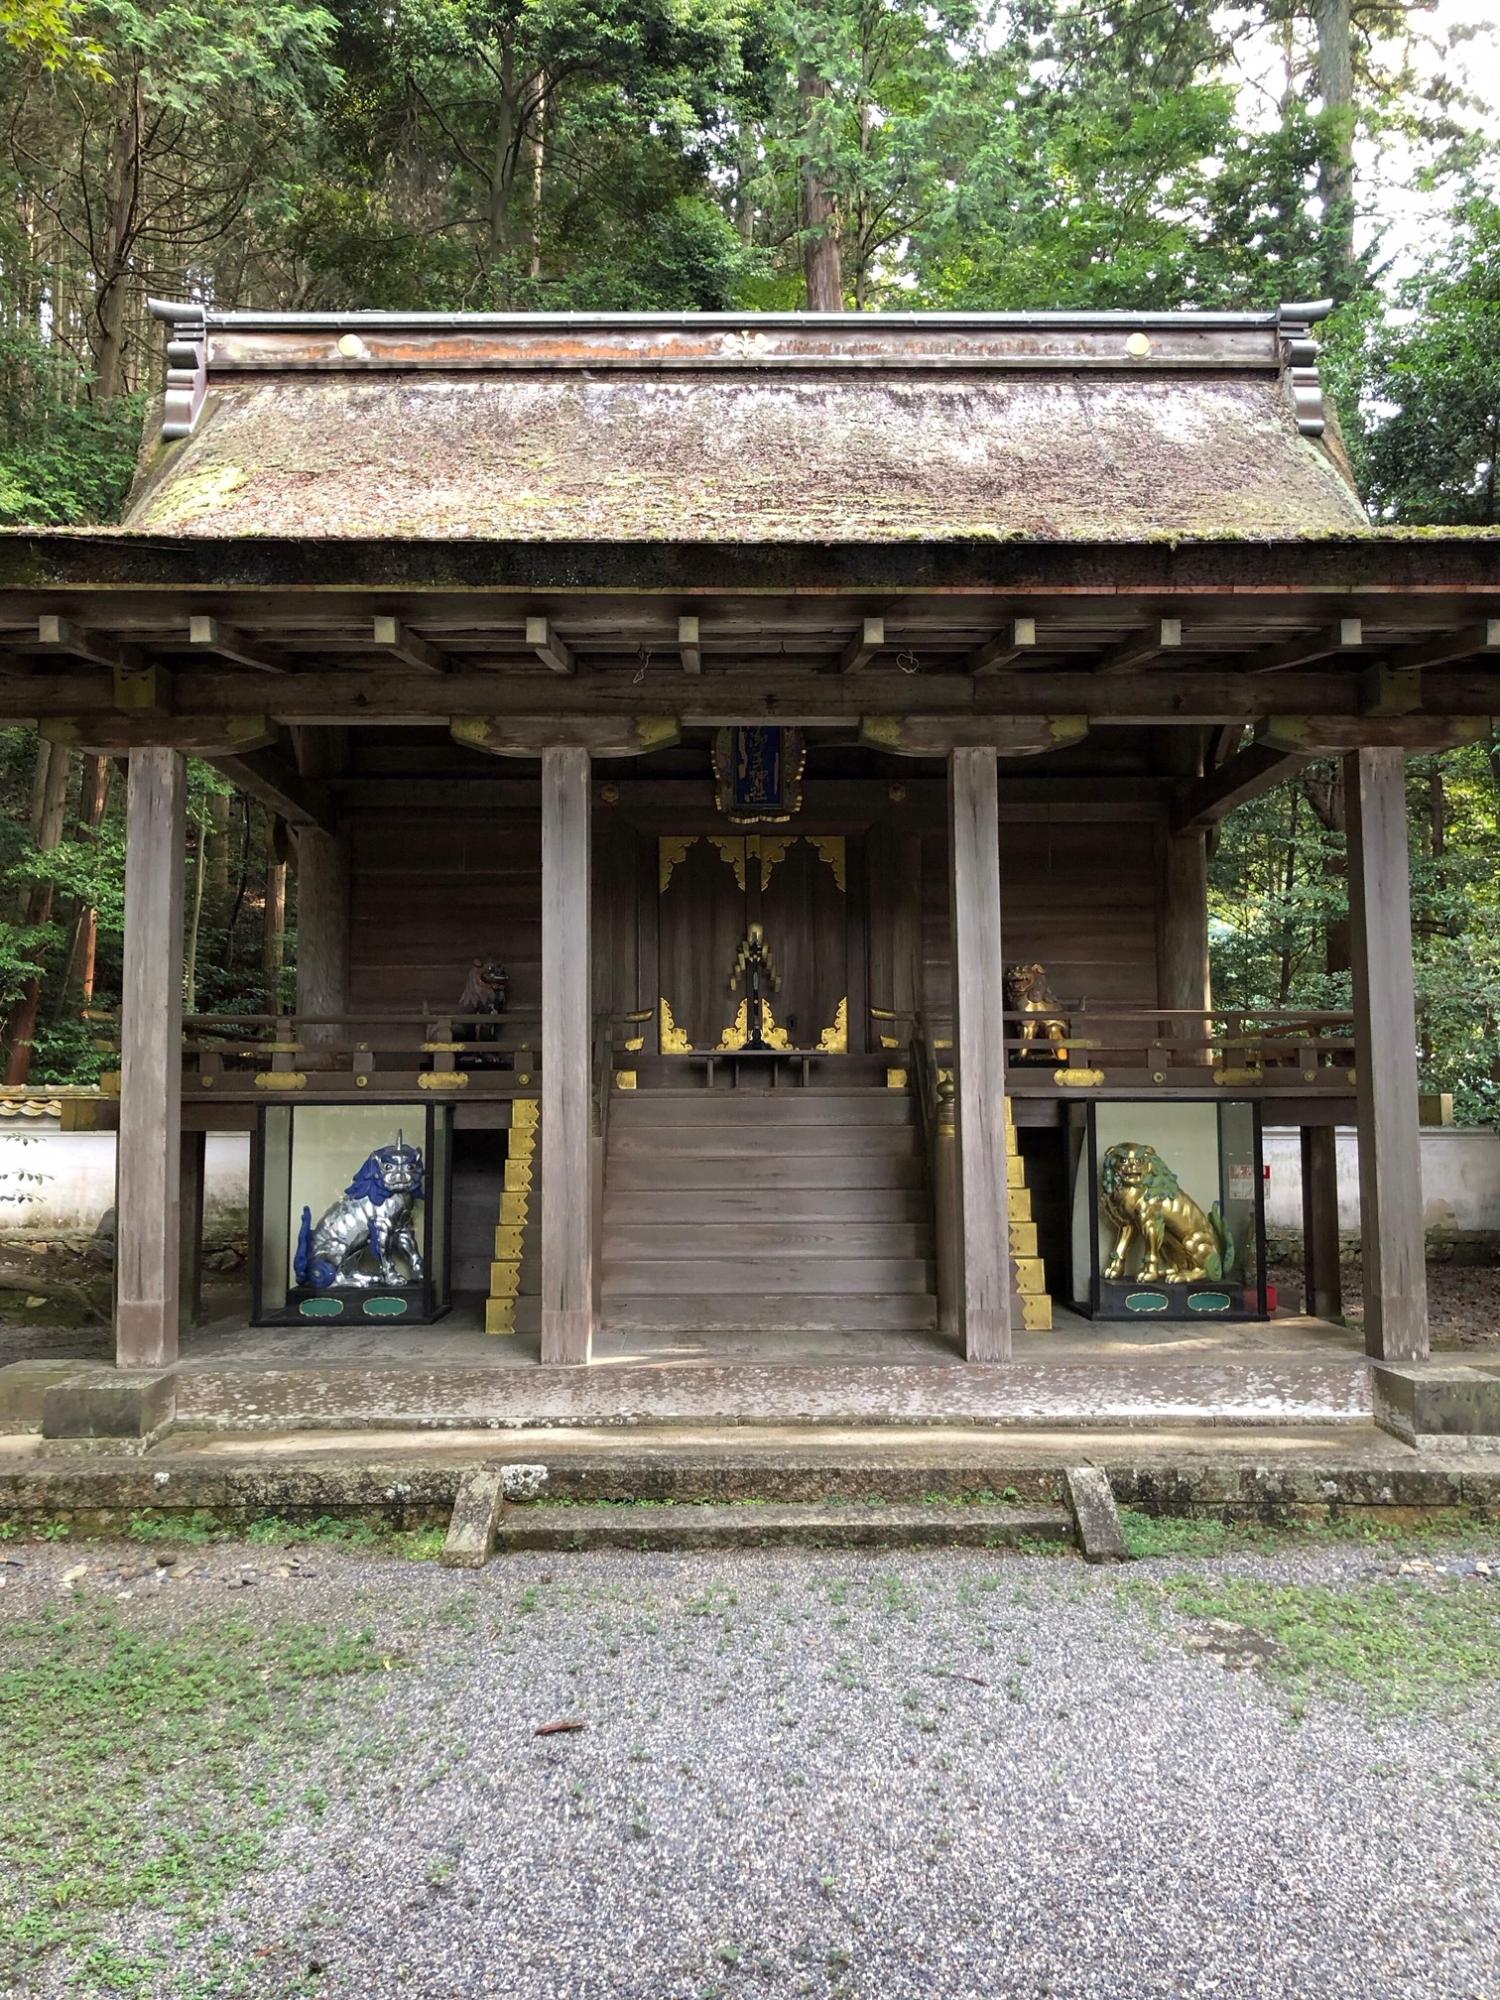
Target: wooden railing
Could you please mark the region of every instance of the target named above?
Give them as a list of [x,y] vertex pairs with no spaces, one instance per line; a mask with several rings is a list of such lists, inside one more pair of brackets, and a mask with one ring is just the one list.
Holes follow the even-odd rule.
[[539,1014],[389,1013],[365,1009],[343,1015],[200,1014],[184,1019],[184,1096],[265,1099],[288,1093],[325,1098],[352,1098],[359,1095],[426,1097],[441,1094],[501,1098],[535,1094],[540,1084],[540,1018]]
[[[1170,1093],[1232,1087],[1257,1096],[1349,1095],[1353,1092],[1356,1054],[1352,1013],[1309,1010],[1210,1010],[1059,1006],[1045,1015],[1006,1011],[1007,1088],[1017,1096],[1056,1096],[1088,1088]],[[911,1086],[920,1094],[927,1085],[917,1057],[918,1042],[928,1052],[932,1076],[953,1062],[951,1020],[872,1007],[875,1032],[893,1039],[904,1030],[911,1042]],[[1045,1024],[1049,1019],[1064,1023],[1059,1043],[1049,1041]]]

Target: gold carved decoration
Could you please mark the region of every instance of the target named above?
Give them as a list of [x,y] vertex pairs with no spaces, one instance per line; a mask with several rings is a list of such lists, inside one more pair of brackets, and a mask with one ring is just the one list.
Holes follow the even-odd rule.
[[808,835],[807,840],[833,872],[836,885],[842,894],[846,889],[846,877],[845,860],[846,844],[843,836],[820,836]]
[[637,1072],[619,1070],[614,1072],[614,1081],[617,1089],[634,1091],[637,1087]]
[[1083,1088],[1095,1087],[1105,1084],[1105,1074],[1102,1070],[1094,1068],[1061,1068],[1053,1071],[1053,1080],[1061,1086]]
[[794,1046],[786,1029],[778,1025],[775,1021],[769,1002],[762,1002],[762,1038],[769,1047],[779,1051],[790,1052]]
[[686,1032],[677,1027],[669,1001],[664,995],[660,1001],[660,1049],[663,1054],[691,1053],[692,1043]]
[[887,1068],[886,1073],[886,1088],[893,1090],[905,1090],[908,1086],[909,1079],[907,1070],[903,1068]]
[[721,1052],[732,1053],[744,1048],[749,1038],[749,999],[742,999],[731,1024],[725,1028],[716,1049]]
[[638,1052],[644,1048],[645,1040],[643,1034],[625,1039],[622,1045],[626,1052]]
[[833,1024],[824,1029],[816,1046],[818,1052],[846,1054],[848,1050],[848,996],[840,999]]
[[688,851],[696,842],[697,836],[664,836],[659,839],[659,890],[664,893],[668,886],[674,869],[683,859]]
[[297,1091],[305,1087],[307,1079],[303,1072],[289,1071],[269,1071],[257,1073],[254,1078],[255,1087],[265,1090]]
[[796,837],[751,836],[747,843],[750,853],[759,859],[760,887],[763,893],[768,886],[773,870],[785,857]]
[[746,840],[742,837],[707,836],[711,845],[717,849],[721,857],[734,873],[737,884],[742,893],[746,890],[747,883],[746,870]]
[[1262,1068],[1257,1066],[1237,1066],[1219,1065],[1212,1070],[1215,1085],[1233,1087],[1260,1083],[1264,1080]]
[[434,1070],[418,1074],[417,1082],[420,1089],[431,1091],[457,1091],[466,1088],[469,1083],[469,1073],[455,1070]]

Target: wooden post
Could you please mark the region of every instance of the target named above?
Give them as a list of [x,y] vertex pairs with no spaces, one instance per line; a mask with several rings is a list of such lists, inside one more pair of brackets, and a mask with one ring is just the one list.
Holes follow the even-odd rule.
[[1303,1126],[1300,1131],[1305,1311],[1316,1317],[1338,1321],[1343,1313],[1339,1251],[1339,1224],[1337,1178],[1337,1132],[1333,1126]]
[[[297,849],[297,1013],[335,1016],[347,1013],[349,1002],[350,881],[347,832],[332,834],[308,825],[300,831]],[[311,1043],[339,1040],[341,1031],[332,1027],[301,1030],[299,1039]]]
[[582,746],[554,746],[542,751],[542,1209],[541,1330],[543,1363],[587,1363],[590,1357],[593,1317],[593,1260],[590,913],[590,755]]
[[960,1213],[962,1217],[963,1275],[958,1317],[966,1359],[987,1361],[1010,1359],[1011,1327],[1002,956],[996,751],[992,748],[957,748],[949,755],[949,853],[952,926]]
[[180,1229],[179,1252],[180,1328],[189,1332],[202,1321],[203,1259],[203,1232],[206,1174],[206,1133],[202,1131],[183,1131],[180,1143]]
[[939,1330],[956,1341],[962,1338],[963,1243],[954,1086],[946,1077],[938,1086],[934,1128],[931,1138],[932,1199]]
[[1356,1030],[1360,1204],[1366,1351],[1377,1358],[1396,1361],[1426,1360],[1428,1352],[1424,1221],[1422,1193],[1404,749],[1383,748],[1352,751],[1344,759]]
[[[1158,1004],[1165,1009],[1202,1009],[1205,1017],[1211,1001],[1208,931],[1208,881],[1206,836],[1200,831],[1165,835],[1161,848],[1162,875],[1158,950]],[[1167,1028],[1167,1040],[1182,1040],[1186,1045],[1177,1059],[1187,1063],[1209,1062],[1212,1053],[1200,1042],[1208,1027],[1206,1019],[1173,1021]]]
[[179,1190],[186,765],[180,752],[156,747],[129,751],[121,1034],[122,1072],[117,1158],[116,1360],[120,1368],[159,1368],[175,1362],[178,1345],[179,1287]]

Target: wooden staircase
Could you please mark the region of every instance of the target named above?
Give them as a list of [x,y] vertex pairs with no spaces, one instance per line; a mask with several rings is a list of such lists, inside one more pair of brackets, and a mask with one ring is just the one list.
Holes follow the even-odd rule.
[[936,1326],[935,1276],[928,1195],[912,1101],[904,1091],[844,1089],[621,1093],[611,1104],[605,1175],[600,1316],[603,1329],[624,1333],[666,1329],[919,1331]]

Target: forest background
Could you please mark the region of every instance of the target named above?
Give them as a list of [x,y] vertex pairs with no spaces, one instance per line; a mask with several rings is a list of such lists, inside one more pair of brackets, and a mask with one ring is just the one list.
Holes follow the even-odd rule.
[[[1139,0],[230,0],[0,0],[0,525],[118,519],[163,353],[145,303],[153,295],[302,309],[1247,308],[1331,295],[1327,369],[1373,519],[1496,525],[1500,413],[1500,168],[1492,135],[1498,52],[1480,0],[1468,21],[1446,0],[1251,0],[1227,7]],[[103,1059],[88,1015],[117,994],[123,883],[122,800],[108,760],[74,756],[12,729],[0,733],[0,1046],[8,1081],[91,1080]],[[1409,789],[1424,1086],[1453,1092],[1463,1120],[1500,1115],[1500,751],[1477,747],[1410,760]],[[1349,950],[1340,778],[1316,765],[1224,823],[1212,859],[1214,990],[1218,1005],[1347,1006]],[[187,1002],[190,1013],[290,1001],[286,831],[196,762],[192,769]]]

